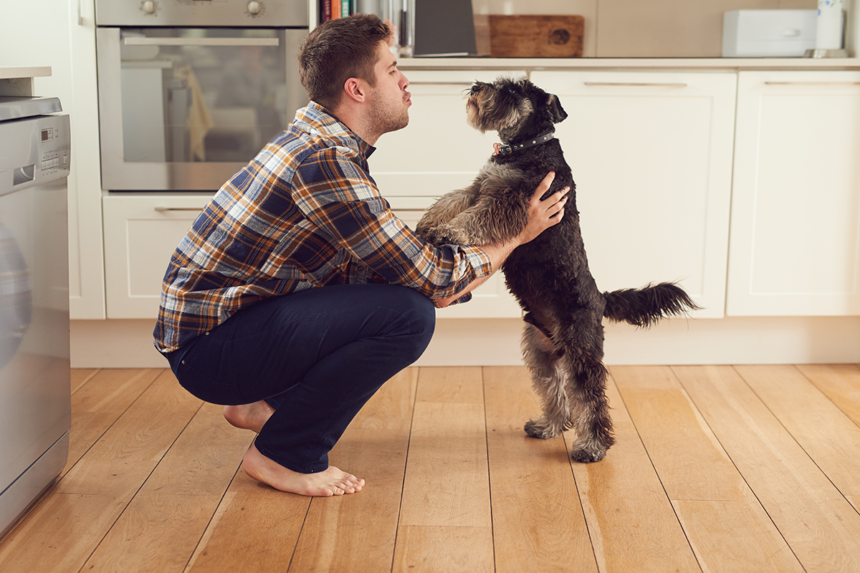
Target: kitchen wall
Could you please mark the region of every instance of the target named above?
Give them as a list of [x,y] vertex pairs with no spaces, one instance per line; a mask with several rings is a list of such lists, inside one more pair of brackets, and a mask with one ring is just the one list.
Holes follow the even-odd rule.
[[741,9],[817,9],[818,0],[554,0],[472,0],[474,12],[478,14],[575,14],[584,16],[585,22],[583,57],[721,57],[722,21],[724,12]]

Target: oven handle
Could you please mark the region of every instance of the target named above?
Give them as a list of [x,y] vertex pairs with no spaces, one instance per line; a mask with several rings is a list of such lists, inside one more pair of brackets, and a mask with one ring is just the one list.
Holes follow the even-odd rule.
[[207,46],[226,47],[249,46],[279,46],[279,38],[155,38],[133,37],[125,37],[122,42],[126,45],[149,46]]
[[153,209],[157,212],[168,212],[191,211],[200,212],[204,209],[201,207],[171,207],[157,206]]

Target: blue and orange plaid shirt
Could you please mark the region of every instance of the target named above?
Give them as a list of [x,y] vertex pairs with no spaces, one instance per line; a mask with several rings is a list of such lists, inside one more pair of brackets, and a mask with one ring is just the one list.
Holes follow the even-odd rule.
[[490,261],[481,249],[465,246],[434,247],[418,238],[392,211],[369,174],[367,158],[375,150],[319,105],[313,102],[298,111],[292,124],[262,150],[246,167],[232,177],[205,207],[171,257],[163,282],[159,315],[154,334],[156,348],[162,352],[174,351],[226,320],[240,309],[273,296],[286,295],[303,289],[338,284],[388,283],[406,285],[433,299],[452,297],[475,279],[491,273]]

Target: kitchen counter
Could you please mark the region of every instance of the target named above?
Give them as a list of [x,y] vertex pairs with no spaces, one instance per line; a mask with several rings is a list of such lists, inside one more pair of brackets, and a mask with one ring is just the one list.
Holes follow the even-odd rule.
[[34,95],[34,77],[50,77],[52,73],[51,67],[0,67],[0,96],[30,96]]
[[404,58],[399,60],[398,65],[403,70],[477,69],[488,70],[499,69],[562,70],[627,69],[736,71],[757,70],[860,70],[860,58],[662,58],[453,58]]

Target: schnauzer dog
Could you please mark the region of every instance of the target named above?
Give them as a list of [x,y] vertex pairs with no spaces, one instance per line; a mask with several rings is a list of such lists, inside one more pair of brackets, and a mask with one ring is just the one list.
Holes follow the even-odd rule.
[[607,371],[603,363],[603,317],[647,328],[661,318],[686,314],[688,310],[698,308],[681,288],[669,282],[639,288],[600,293],[589,270],[575,202],[575,185],[558,140],[553,137],[554,125],[568,117],[555,95],[549,94],[528,81],[502,78],[491,84],[476,81],[468,94],[467,111],[469,124],[482,132],[497,131],[503,143],[468,188],[444,195],[428,211],[417,225],[417,234],[432,244],[479,245],[504,242],[516,236],[525,227],[529,200],[535,188],[550,170],[557,174],[545,197],[569,185],[569,198],[562,221],[513,251],[502,267],[508,287],[523,309],[526,324],[522,340],[523,357],[542,402],[543,415],[525,424],[526,434],[543,440],[559,436],[565,429],[576,428],[577,438],[571,450],[571,458],[582,463],[601,461],[614,441],[608,404],[605,394]]

